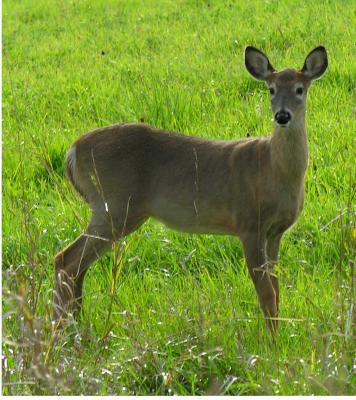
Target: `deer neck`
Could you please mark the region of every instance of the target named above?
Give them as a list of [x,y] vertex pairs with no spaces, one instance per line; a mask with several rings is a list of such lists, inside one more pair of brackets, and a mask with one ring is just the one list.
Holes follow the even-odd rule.
[[305,123],[305,118],[301,118],[303,119],[292,123],[287,127],[276,126],[271,139],[271,149],[272,163],[274,171],[278,176],[286,182],[292,185],[298,182],[302,183],[303,182],[308,163],[308,147]]

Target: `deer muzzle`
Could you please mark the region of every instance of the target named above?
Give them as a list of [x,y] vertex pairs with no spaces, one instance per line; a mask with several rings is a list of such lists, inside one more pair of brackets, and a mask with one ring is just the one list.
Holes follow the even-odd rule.
[[282,111],[278,111],[275,115],[275,120],[278,124],[282,125],[286,125],[291,119],[291,115],[288,111],[284,110],[280,110]]

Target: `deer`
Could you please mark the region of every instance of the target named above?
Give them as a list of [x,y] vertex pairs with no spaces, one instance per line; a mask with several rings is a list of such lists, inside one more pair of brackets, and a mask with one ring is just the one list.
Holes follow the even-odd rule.
[[308,164],[308,147],[306,129],[306,103],[308,90],[312,81],[321,78],[328,66],[327,52],[323,46],[317,47],[308,54],[301,70],[289,69],[275,70],[266,55],[250,45],[245,50],[245,67],[255,80],[264,81],[269,91],[273,122],[272,135],[234,140],[210,140],[155,128],[142,123],[124,123],[97,129],[83,135],[70,148],[66,157],[66,173],[74,188],[90,207],[92,212],[88,226],[78,238],[55,257],[55,280],[53,321],[62,321],[69,315],[78,315],[81,309],[84,277],[90,265],[106,252],[113,244],[136,230],[149,218],[156,219],[170,228],[188,233],[233,235],[240,239],[249,272],[269,331],[274,335],[278,328],[279,294],[278,276],[276,267],[281,239],[284,233],[295,223],[303,208],[305,176]]

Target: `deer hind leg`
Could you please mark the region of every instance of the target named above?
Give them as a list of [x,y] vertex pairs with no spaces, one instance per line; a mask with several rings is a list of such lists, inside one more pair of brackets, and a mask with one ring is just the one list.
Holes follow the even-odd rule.
[[82,290],[84,278],[89,266],[101,256],[106,251],[110,248],[113,241],[118,240],[136,229],[146,220],[146,216],[141,215],[132,211],[129,214],[126,209],[120,213],[114,215],[110,215],[101,209],[96,209],[93,213],[90,223],[85,233],[81,235],[70,245],[55,257],[55,266],[56,280],[54,295],[54,320],[65,317],[69,311],[78,314],[81,309],[82,297]]
[[90,224],[86,232],[78,237],[75,241],[62,251],[55,257],[55,269],[56,279],[54,295],[54,320],[64,317],[70,312],[78,313],[80,311],[82,298],[82,289],[84,277],[91,263],[98,259],[110,246],[112,242],[110,232],[106,229],[94,229]]
[[244,251],[250,275],[253,281],[259,300],[262,309],[265,317],[268,329],[270,330],[272,334],[276,333],[278,327],[276,318],[277,318],[278,313],[276,291],[275,291],[270,274],[268,270],[268,266],[266,254],[266,240],[264,236],[262,238],[257,234],[249,234],[242,239]]

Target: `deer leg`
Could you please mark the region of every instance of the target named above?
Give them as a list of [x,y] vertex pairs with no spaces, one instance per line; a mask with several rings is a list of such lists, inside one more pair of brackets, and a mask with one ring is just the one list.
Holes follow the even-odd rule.
[[118,240],[135,230],[146,220],[146,216],[132,212],[128,213],[128,209],[124,208],[122,212],[115,215],[108,215],[99,207],[93,213],[90,223],[86,232],[80,236],[70,245],[55,257],[55,262],[56,282],[54,294],[54,320],[65,317],[67,313],[72,311],[78,314],[81,308],[82,298],[82,290],[84,277],[90,265],[102,255],[111,245],[114,240]]
[[262,309],[265,317],[268,329],[269,329],[273,335],[277,329],[277,310],[276,293],[274,289],[268,267],[266,255],[266,240],[264,236],[261,239],[258,234],[249,234],[242,239],[243,246],[249,272],[254,284],[259,300]]
[[272,273],[270,275],[271,279],[276,295],[276,300],[277,310],[278,312],[279,306],[279,286],[277,274],[274,267],[277,263],[280,244],[282,236],[282,234],[278,234],[280,235],[268,237],[267,242],[267,256]]
[[55,264],[56,282],[54,294],[54,320],[58,320],[60,317],[64,317],[67,313],[72,311],[77,313],[81,309],[82,289],[84,277],[90,265],[96,260],[110,247],[112,241],[110,236],[105,229],[93,229],[89,225],[87,232],[78,237],[75,241],[55,257]]

